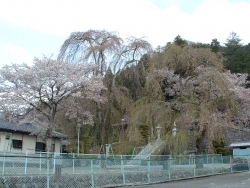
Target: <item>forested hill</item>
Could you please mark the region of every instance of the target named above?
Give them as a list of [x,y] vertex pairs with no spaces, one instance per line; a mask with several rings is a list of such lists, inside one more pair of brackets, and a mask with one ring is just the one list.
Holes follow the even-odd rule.
[[[214,145],[215,141],[224,141],[222,127],[229,126],[234,126],[249,127],[250,113],[250,105],[248,83],[248,74],[250,71],[250,43],[246,45],[241,44],[241,40],[238,35],[232,31],[227,39],[226,43],[222,44],[216,39],[212,39],[211,44],[196,43],[185,40],[178,35],[172,42],[167,43],[167,45],[153,50],[149,49],[149,44],[145,41],[140,39],[130,38],[125,45],[123,53],[110,48],[111,52],[105,54],[106,47],[102,46],[98,46],[98,50],[90,52],[103,61],[97,61],[106,69],[101,69],[107,89],[103,94],[107,99],[106,104],[88,104],[97,106],[91,110],[96,114],[94,127],[88,126],[83,127],[81,131],[83,143],[85,147],[84,151],[88,152],[90,147],[111,143],[126,143],[125,145],[131,148],[124,151],[124,145],[116,150],[119,153],[131,154],[133,147],[144,145],[149,141],[156,139],[156,128],[158,124],[162,127],[161,134],[163,138],[169,137],[175,121],[179,136],[178,144],[183,144],[183,148],[188,138],[194,140],[199,153],[206,151],[211,153],[215,152]],[[106,44],[115,48],[119,40],[115,37],[113,43],[110,42]],[[70,57],[65,53],[65,44],[61,47],[64,51],[60,54],[62,58]],[[112,60],[102,59],[107,54],[112,55]],[[171,138],[166,140],[171,143]],[[113,62],[109,64],[105,62]]]

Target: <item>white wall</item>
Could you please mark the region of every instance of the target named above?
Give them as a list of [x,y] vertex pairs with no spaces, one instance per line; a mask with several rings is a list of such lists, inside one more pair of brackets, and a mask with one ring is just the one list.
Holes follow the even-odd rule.
[[[0,132],[0,151],[9,150],[10,150],[10,148],[12,147],[12,143],[11,136],[12,138],[12,133],[2,132]],[[6,139],[7,134],[10,138],[11,139]]]
[[[22,153],[26,153],[27,150],[27,148],[29,153],[33,153],[35,152],[36,142],[44,142],[41,140],[37,139],[37,137],[36,136],[24,134],[16,133],[0,132],[0,151],[8,151]],[[51,141],[52,144],[55,144],[55,149],[56,153],[60,153],[60,139],[56,138],[52,138]],[[22,148],[13,148],[13,144],[12,142],[13,138],[15,140],[21,140],[22,142]],[[10,135],[10,139],[6,139],[6,135]]]
[[22,150],[26,152],[28,149],[29,151],[29,153],[35,153],[36,141],[36,139],[37,141],[36,136],[27,135],[23,134],[23,143]]
[[60,144],[61,140],[59,139],[55,139],[55,149],[56,153],[60,153],[61,152],[61,148]]
[[237,157],[250,158],[250,148],[243,149],[235,148],[234,147],[233,152],[234,157]]

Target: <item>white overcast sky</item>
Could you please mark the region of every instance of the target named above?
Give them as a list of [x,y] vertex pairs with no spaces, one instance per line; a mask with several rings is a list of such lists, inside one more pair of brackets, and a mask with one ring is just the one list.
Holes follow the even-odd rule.
[[56,56],[65,39],[74,31],[86,31],[90,29],[113,31],[117,31],[122,38],[126,38],[127,36],[144,37],[155,47],[164,45],[168,42],[172,42],[178,34],[184,39],[196,42],[210,43],[212,39],[217,38],[221,44],[225,43],[230,32],[234,31],[243,39],[242,42],[247,45],[250,41],[250,0],[0,0],[0,66],[12,63],[26,63],[31,64],[34,57],[42,57],[42,54],[47,55],[53,54]]

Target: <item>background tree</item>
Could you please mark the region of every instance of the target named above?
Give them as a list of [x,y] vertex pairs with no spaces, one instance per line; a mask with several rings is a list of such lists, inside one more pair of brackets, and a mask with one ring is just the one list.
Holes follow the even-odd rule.
[[179,46],[183,46],[182,47],[186,45],[187,45],[187,41],[184,39],[179,35],[177,35],[174,40],[174,44]]
[[[43,136],[46,142],[46,150],[50,152],[52,131],[54,131],[57,127],[58,112],[71,109],[63,105],[65,100],[72,96],[79,98],[81,97],[100,102],[104,101],[100,94],[103,89],[105,89],[102,82],[102,77],[92,75],[96,68],[96,65],[78,63],[72,64],[65,62],[57,61],[44,57],[42,60],[36,59],[35,58],[33,66],[29,66],[25,64],[19,65],[4,66],[0,71],[1,75],[0,80],[1,85],[0,89],[1,97],[0,103],[1,107],[1,113],[10,120],[14,121],[31,123],[39,128],[41,136]],[[85,114],[87,119],[91,122],[92,118],[91,114],[86,112]],[[82,119],[79,116],[78,123],[84,123]],[[76,114],[75,112],[72,116]]]
[[191,77],[195,77],[197,74],[197,68],[204,67],[212,66],[220,70],[221,70],[222,66],[221,64],[216,62],[217,60],[220,61],[217,57],[211,53],[209,49],[203,48],[194,48],[190,45],[184,46],[186,47],[181,47],[174,45],[168,45],[164,54],[164,59],[162,66],[168,67],[168,69],[174,70],[174,74],[179,76],[179,93],[180,99],[182,96],[182,90],[184,89],[185,85],[184,79],[188,79],[185,81],[188,81]]
[[[128,37],[125,41],[123,40],[114,33],[105,31],[91,30],[84,32],[78,32],[72,33],[70,37],[66,40],[62,46],[59,54],[58,59],[64,59],[69,60],[72,62],[93,62],[98,65],[99,69],[98,72],[104,75],[108,69],[109,71],[109,80],[106,79],[108,85],[110,85],[110,90],[102,94],[107,97],[108,100],[106,105],[104,106],[99,103],[97,105],[97,112],[96,131],[99,136],[101,144],[105,144],[108,138],[105,134],[105,129],[110,124],[119,122],[127,112],[125,111],[130,104],[129,99],[126,94],[127,89],[123,86],[116,85],[116,80],[118,75],[124,70],[129,67],[138,63],[142,55],[151,51],[151,45],[145,40],[132,37]],[[108,120],[112,112],[118,112],[113,108],[114,104],[119,104],[121,108],[120,115],[115,115],[116,118],[111,121]]]
[[73,62],[92,63],[96,64],[98,67],[97,71],[103,75],[108,67],[110,62],[114,55],[119,51],[120,47],[123,42],[121,38],[114,32],[110,32],[103,30],[90,30],[83,32],[72,32],[69,38],[65,40],[65,41],[61,47],[58,57],[59,60],[63,60],[69,62]]
[[229,89],[232,93],[237,103],[236,109],[235,109],[237,113],[235,113],[231,120],[234,124],[236,126],[245,127],[250,128],[250,115],[249,111],[250,97],[249,98],[250,89],[248,88],[246,88],[246,86],[249,81],[247,81],[248,76],[250,76],[247,73],[243,74],[238,73],[236,74],[232,74],[229,72],[225,72],[224,75],[229,82]]
[[231,32],[227,39],[225,44],[225,48],[222,48],[222,53],[227,60],[226,60],[224,64],[227,69],[232,70],[234,69],[233,59],[236,51],[242,47],[242,44],[240,43],[242,39],[240,39],[238,35],[234,32]]
[[230,62],[228,67],[232,73],[250,73],[250,53],[248,52],[247,51],[245,47],[240,47],[240,48],[236,50],[230,59]]
[[228,53],[231,54],[236,50],[234,49],[236,49],[241,46],[243,45],[240,43],[242,40],[237,34],[238,33],[232,32],[231,32],[226,41],[227,41],[225,44],[226,47],[228,47]]
[[217,38],[213,39],[212,40],[212,41],[210,45],[212,52],[216,52],[215,53],[219,52],[220,48],[220,43],[217,39]]
[[233,73],[250,73],[250,50],[249,45],[245,45],[245,47],[241,42],[242,39],[235,33],[233,32],[232,31],[227,39],[227,42],[226,42],[224,47],[220,47],[222,48],[220,50],[224,57],[226,58],[224,62],[225,67]]
[[[198,152],[201,153],[205,152],[204,148],[206,148],[206,152],[210,151],[213,152],[213,147],[212,142],[214,138],[214,132],[218,132],[220,130],[218,121],[224,125],[230,123],[224,121],[224,117],[231,117],[234,106],[234,101],[227,86],[229,83],[222,74],[223,70],[223,57],[219,54],[215,54],[208,48],[195,48],[190,45],[182,47],[173,44],[169,44],[164,51],[155,53],[151,60],[151,68],[147,75],[146,87],[151,82],[152,84],[149,90],[145,94],[146,97],[135,102],[139,104],[135,111],[134,116],[140,112],[140,109],[143,109],[140,118],[144,122],[150,126],[151,122],[148,120],[142,118],[150,117],[147,112],[147,111],[151,110],[150,114],[153,114],[155,124],[160,123],[163,127],[164,134],[171,130],[172,130],[174,121],[179,125],[179,129],[183,130],[183,132],[187,132],[187,130],[193,130],[193,136],[197,142]],[[223,101],[221,106],[216,106],[219,100],[226,101],[227,106],[223,106]],[[213,114],[218,111],[217,115]],[[191,136],[186,134],[186,137]]]

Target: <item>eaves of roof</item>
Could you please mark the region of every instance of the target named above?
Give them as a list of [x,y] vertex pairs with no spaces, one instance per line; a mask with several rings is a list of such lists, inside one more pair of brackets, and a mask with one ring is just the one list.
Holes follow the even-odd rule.
[[[10,122],[6,120],[2,119],[0,119],[0,128],[1,130],[5,130],[11,132],[17,132],[30,134],[39,135],[37,134],[41,132],[40,131],[38,127],[31,125],[33,124],[28,123],[20,124],[20,125],[13,122]],[[56,131],[53,131],[52,133],[52,137],[57,138],[66,138],[67,136],[67,135],[60,133]]]
[[238,142],[236,143],[229,144],[231,145],[228,147],[246,147],[250,146],[250,142]]

